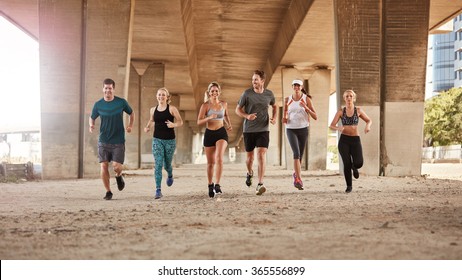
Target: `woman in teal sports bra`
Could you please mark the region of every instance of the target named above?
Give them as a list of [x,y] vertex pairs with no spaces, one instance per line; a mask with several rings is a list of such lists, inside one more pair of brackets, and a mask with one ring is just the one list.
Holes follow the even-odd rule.
[[[228,136],[227,131],[231,131],[232,128],[227,108],[227,102],[218,100],[221,93],[221,86],[216,82],[209,83],[209,85],[205,94],[206,101],[202,104],[198,115],[197,124],[200,125],[206,124],[206,130],[204,136],[204,144],[207,161],[207,168],[208,190],[209,197],[213,198],[217,194],[221,194],[222,192],[220,182],[223,170],[223,156],[228,144]],[[215,182],[214,184],[213,175],[215,171]]]

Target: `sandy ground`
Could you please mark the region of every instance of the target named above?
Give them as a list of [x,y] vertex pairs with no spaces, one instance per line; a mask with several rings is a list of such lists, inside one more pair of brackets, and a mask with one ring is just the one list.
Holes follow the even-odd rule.
[[113,201],[103,201],[104,189],[99,179],[44,181],[0,184],[0,259],[161,259],[165,260],[192,259],[356,259],[462,259],[462,164],[431,165],[427,164],[423,168],[421,177],[392,178],[361,175],[354,183],[353,193],[344,194],[344,181],[337,171],[303,172],[305,191],[299,191],[292,186],[291,172],[277,167],[268,167],[265,184],[269,190],[262,196],[256,196],[253,188],[247,188],[244,183],[245,165],[226,165],[222,183],[223,195],[212,199],[208,198],[204,165],[183,165],[174,170],[175,184],[171,187],[163,187],[164,198],[154,201],[152,170],[127,171],[125,191],[119,192],[113,179],[111,182],[114,194]]

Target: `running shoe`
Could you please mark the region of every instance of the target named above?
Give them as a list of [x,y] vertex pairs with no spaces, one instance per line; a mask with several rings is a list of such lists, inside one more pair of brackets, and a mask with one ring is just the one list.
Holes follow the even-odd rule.
[[221,194],[222,193],[221,188],[222,187],[218,184],[215,184],[214,189],[215,187],[215,193],[217,194]]
[[167,177],[166,182],[167,186],[170,186],[168,187],[172,186],[174,181],[173,176],[171,177]]
[[359,177],[359,173],[358,169],[357,169],[353,167],[353,175],[355,179],[358,179]]
[[155,199],[159,199],[163,197],[162,192],[161,194],[161,189],[156,189]]
[[118,176],[115,177],[117,182],[118,190],[121,191],[124,189],[125,185],[124,178],[123,180],[123,175],[121,174],[122,175]]
[[252,174],[247,173],[246,180],[246,182],[245,182],[248,187],[250,187],[252,185],[253,171]]
[[262,195],[265,191],[266,193],[266,189],[262,183],[259,183],[257,186],[256,191],[256,195]]
[[214,184],[212,183],[208,185],[208,193],[210,198],[213,198],[215,195],[214,188]]
[[108,191],[110,192],[106,192],[106,194],[104,198],[103,199],[107,200],[111,200],[113,196],[112,192]]
[[301,190],[305,189],[303,188],[303,184],[302,180],[298,177],[297,177],[295,173],[293,173],[294,183],[294,187],[300,190]]

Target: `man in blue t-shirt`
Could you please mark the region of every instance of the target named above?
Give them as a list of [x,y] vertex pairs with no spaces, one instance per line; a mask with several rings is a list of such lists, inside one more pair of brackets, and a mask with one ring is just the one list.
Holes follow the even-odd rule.
[[[256,188],[256,195],[262,195],[266,190],[263,181],[266,165],[266,155],[269,145],[269,123],[275,125],[277,116],[277,107],[273,92],[265,88],[264,85],[266,76],[264,72],[260,70],[255,70],[252,79],[252,83],[253,87],[244,91],[239,100],[235,111],[237,115],[245,119],[243,130],[245,149],[247,153],[246,165],[247,169],[246,185],[249,187],[252,185],[254,153],[254,149],[257,148],[258,172],[258,184]],[[269,107],[272,107],[272,114],[271,119],[268,113]]]
[[101,122],[98,144],[98,158],[101,165],[101,177],[106,191],[105,200],[111,200],[113,195],[110,188],[109,162],[112,162],[114,172],[115,170],[117,185],[120,192],[126,186],[122,175],[122,171],[125,154],[125,132],[123,120],[123,111],[129,115],[129,123],[126,130],[129,134],[131,132],[135,117],[132,109],[126,100],[114,95],[115,89],[115,82],[111,79],[105,79],[103,82],[103,90],[104,96],[95,103],[89,121],[89,132],[92,133],[95,126],[95,120],[100,116]]

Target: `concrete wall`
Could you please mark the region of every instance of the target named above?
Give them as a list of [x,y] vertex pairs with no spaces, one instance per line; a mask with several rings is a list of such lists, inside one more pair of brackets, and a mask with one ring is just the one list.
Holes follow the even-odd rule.
[[[363,149],[365,155],[375,155],[379,150],[379,170],[374,166],[376,161],[374,156],[364,159],[374,165],[361,170],[371,175],[391,175],[395,176],[412,175],[420,175],[420,161],[415,160],[421,153],[423,122],[423,102],[425,94],[425,79],[429,13],[429,1],[399,0],[376,1],[372,0],[353,0],[343,1],[335,0],[334,4],[335,8],[338,62],[337,69],[338,83],[337,88],[340,95],[347,89],[354,89],[358,95],[357,104],[371,109],[373,123],[372,131],[378,131],[379,142],[373,137],[364,136]],[[400,147],[394,139],[400,139]],[[379,108],[378,116],[376,108]],[[403,151],[401,147],[407,147]]]
[[80,137],[83,126],[81,116],[82,91],[80,87],[82,78],[82,33],[83,29],[82,22],[82,15],[83,11],[81,1],[40,1],[39,9],[40,49],[40,71],[42,158],[43,171],[41,176],[45,179],[50,178],[77,178],[79,173],[79,152],[81,148],[79,142]]
[[99,120],[96,125],[96,133],[88,134],[88,118],[94,103],[102,97],[102,81],[108,77],[116,80],[116,95],[126,97],[124,90],[125,77],[127,73],[126,64],[129,48],[129,29],[131,6],[130,1],[88,1],[84,8],[83,1],[50,1],[40,0],[39,5],[41,98],[43,178],[76,178],[82,176],[95,176],[100,173],[97,157],[97,144]]

